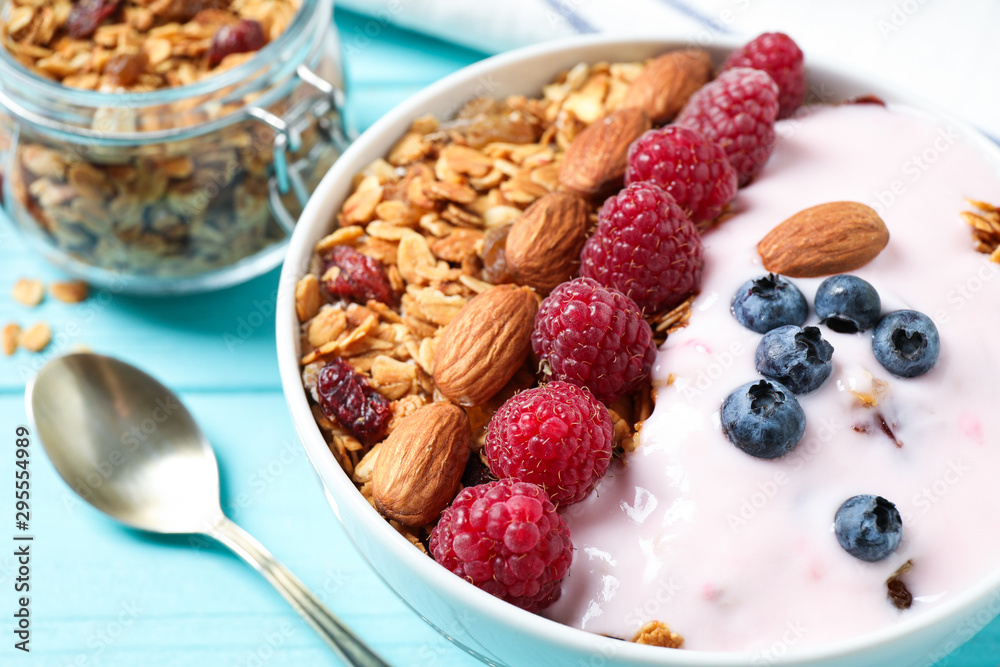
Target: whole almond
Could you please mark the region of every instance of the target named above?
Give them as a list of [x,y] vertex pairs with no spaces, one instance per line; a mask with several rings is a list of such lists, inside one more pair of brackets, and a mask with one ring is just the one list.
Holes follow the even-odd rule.
[[576,136],[567,149],[559,173],[559,181],[566,188],[587,197],[597,197],[607,194],[621,184],[627,165],[627,153],[630,144],[651,127],[650,121],[645,112],[635,108],[627,108],[612,113],[596,121]]
[[888,242],[889,232],[879,215],[870,207],[857,202],[841,201],[817,205],[798,212],[771,230],[758,244],[758,250],[767,271],[793,277],[816,277],[837,274],[862,268],[878,255]]
[[442,331],[439,338],[434,359],[434,380],[439,390],[450,399],[463,406],[474,406],[485,402],[500,390],[513,376],[524,362],[530,348],[530,339],[538,306],[538,302],[531,288],[507,284],[493,287],[471,299]]
[[554,192],[544,196],[531,205],[518,220],[514,222],[506,240],[505,253],[506,262],[518,283],[527,285],[546,294],[561,283],[574,277],[578,271],[580,253],[586,240],[589,223],[589,205],[583,198],[568,192]]
[[453,404],[442,402],[425,406],[400,421],[385,441],[380,444],[371,479],[372,497],[378,510],[386,516],[408,526],[419,527],[432,522],[456,495],[470,451],[471,429],[469,420],[464,410]]
[[686,103],[693,93],[711,80],[713,72],[713,64],[709,53],[702,49],[686,49],[668,52],[651,61],[642,72],[630,85],[625,94],[622,106],[641,108],[655,124],[665,123],[673,119]]

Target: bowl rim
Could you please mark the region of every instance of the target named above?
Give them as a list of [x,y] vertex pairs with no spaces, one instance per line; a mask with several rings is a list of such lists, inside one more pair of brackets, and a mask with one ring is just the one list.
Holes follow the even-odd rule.
[[[509,605],[457,577],[414,548],[369,505],[331,454],[313,417],[300,377],[298,350],[299,327],[294,305],[294,285],[310,266],[315,228],[330,229],[332,212],[342,204],[329,195],[337,182],[349,181],[366,165],[359,161],[370,145],[379,141],[402,120],[416,118],[435,101],[497,69],[575,50],[649,47],[652,51],[692,47],[732,49],[744,44],[743,36],[707,36],[703,33],[616,35],[592,35],[564,38],[503,53],[462,68],[411,96],[380,118],[349,147],[322,180],[302,214],[289,243],[279,285],[276,313],[276,343],[282,387],[293,422],[309,458],[332,499],[336,499],[336,515],[349,511],[369,530],[369,535],[417,574],[428,587],[441,591],[448,598],[488,616],[500,618],[506,625],[550,644],[602,656],[613,645],[614,656],[637,664],[739,667],[760,656],[760,651],[665,651],[659,647],[624,642],[581,630]],[[918,634],[945,620],[963,620],[991,597],[1000,602],[1000,566],[947,601],[909,620],[868,633],[810,647],[792,648],[768,664],[805,664],[826,660],[850,658]],[[856,75],[833,62],[810,56],[806,71],[826,77],[840,77],[859,86],[858,96],[876,90],[880,97],[897,100],[956,128],[968,142],[1000,171],[1000,148],[976,129],[918,95],[870,75]]]

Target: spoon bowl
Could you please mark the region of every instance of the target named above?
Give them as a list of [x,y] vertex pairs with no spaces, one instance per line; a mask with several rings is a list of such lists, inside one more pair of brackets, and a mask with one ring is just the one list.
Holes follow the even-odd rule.
[[109,516],[135,528],[158,533],[207,535],[228,547],[264,576],[347,664],[363,667],[388,667],[296,578],[251,536],[225,516],[221,508],[218,464],[212,448],[190,413],[169,389],[152,377],[121,360],[90,353],[75,353],[50,360],[26,386],[27,412],[42,445],[62,479],[86,501]]
[[46,365],[27,386],[27,409],[29,418],[36,424],[40,440],[60,476],[78,494],[96,508],[127,525],[144,530],[169,534],[205,532],[223,516],[219,501],[219,479],[217,462],[212,448],[189,412],[171,391],[154,378],[132,366],[111,357],[87,353],[78,353],[56,358]]

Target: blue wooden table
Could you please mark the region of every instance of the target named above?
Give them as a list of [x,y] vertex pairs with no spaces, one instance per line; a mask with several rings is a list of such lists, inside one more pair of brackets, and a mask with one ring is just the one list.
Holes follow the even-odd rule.
[[[87,303],[71,306],[50,299],[33,310],[12,301],[9,290],[18,277],[38,277],[48,282],[63,277],[23,247],[10,228],[0,224],[0,325],[12,320],[27,326],[42,319],[52,325],[55,341],[43,354],[0,358],[0,453],[0,513],[0,575],[0,665],[41,665],[59,667],[194,665],[243,667],[337,665],[341,664],[257,574],[219,547],[178,539],[156,538],[123,529],[72,496],[36,444],[32,445],[31,635],[29,655],[14,649],[13,615],[16,610],[13,499],[15,426],[26,423],[23,392],[26,379],[47,359],[81,345],[134,362],[179,392],[217,449],[223,483],[223,502],[230,516],[256,536],[393,665],[478,665],[424,624],[378,580],[354,550],[324,500],[319,483],[298,443],[281,393],[275,357],[272,316],[279,273],[275,271],[239,287],[208,295],[159,300],[96,292]],[[351,88],[350,113],[362,129],[409,94],[484,55],[437,42],[355,15],[340,13],[336,19],[345,43]],[[938,666],[995,667],[1000,659],[1000,622],[994,622]]]

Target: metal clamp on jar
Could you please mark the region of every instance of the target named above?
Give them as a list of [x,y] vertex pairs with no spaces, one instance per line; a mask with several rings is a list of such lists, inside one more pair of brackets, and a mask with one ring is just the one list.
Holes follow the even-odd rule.
[[138,92],[88,90],[62,85],[26,68],[8,48],[0,48],[0,132],[10,134],[2,161],[4,210],[18,228],[52,261],[92,283],[132,293],[179,293],[216,289],[244,281],[278,266],[294,223],[316,185],[348,143],[342,117],[343,77],[330,0],[305,0],[282,33],[243,62],[185,85]]

